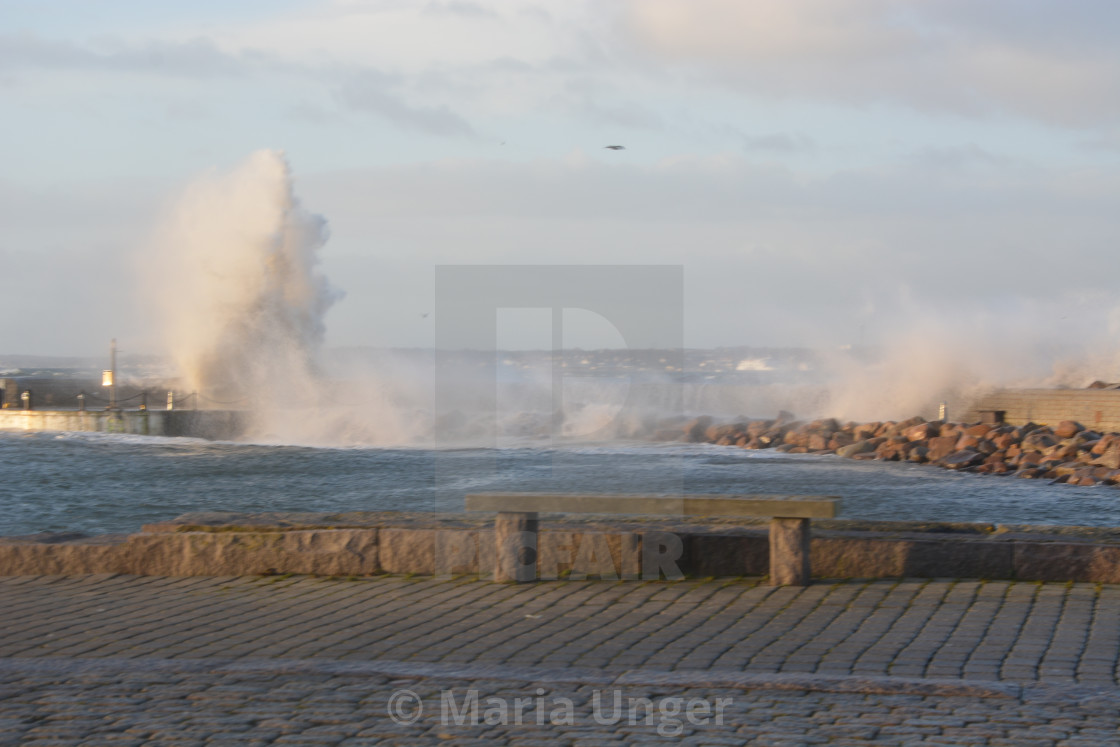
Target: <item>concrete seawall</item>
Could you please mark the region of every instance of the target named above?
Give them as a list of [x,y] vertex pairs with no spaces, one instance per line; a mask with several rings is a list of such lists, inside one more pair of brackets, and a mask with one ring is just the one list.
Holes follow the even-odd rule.
[[196,410],[86,410],[10,410],[0,410],[0,430],[94,432],[160,436],[192,437],[222,440],[235,438],[244,432],[247,414],[236,411]]
[[[140,534],[96,537],[53,535],[0,539],[0,575],[115,573],[167,576],[197,576],[262,574],[369,575],[383,573],[430,575],[488,575],[493,566],[493,517],[385,512],[348,514],[188,515],[171,522],[146,526]],[[888,522],[815,521],[811,550],[815,578],[963,578],[1120,583],[1120,529]],[[598,577],[614,579],[761,576],[767,574],[769,547],[765,524],[726,524],[708,520],[582,521],[543,517],[537,568],[541,578]]]
[[961,419],[970,422],[976,422],[982,419],[982,412],[1003,411],[1005,422],[1012,425],[1021,425],[1031,422],[1055,425],[1064,420],[1074,420],[1098,432],[1120,432],[1120,390],[1104,389],[1022,389],[996,391],[979,399]]

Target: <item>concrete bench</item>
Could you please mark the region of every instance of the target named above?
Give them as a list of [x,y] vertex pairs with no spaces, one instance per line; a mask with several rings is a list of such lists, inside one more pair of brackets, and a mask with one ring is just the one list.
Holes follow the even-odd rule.
[[808,585],[810,580],[810,518],[835,518],[840,498],[825,496],[750,495],[704,495],[682,496],[507,493],[486,493],[465,496],[466,511],[498,512],[495,523],[496,552],[495,581],[529,582],[536,579],[536,552],[540,513],[682,516],[697,517],[732,516],[769,519],[770,585]]

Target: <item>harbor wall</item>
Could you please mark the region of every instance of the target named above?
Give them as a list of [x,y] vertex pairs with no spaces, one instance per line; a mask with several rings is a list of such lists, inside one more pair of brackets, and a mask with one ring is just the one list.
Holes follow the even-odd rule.
[[246,414],[238,411],[198,410],[28,410],[0,409],[0,430],[93,432],[161,436],[194,437],[215,440],[226,440],[235,438],[245,432]]
[[1011,425],[1023,425],[1030,422],[1042,424],[1055,425],[1064,420],[1072,420],[1099,432],[1120,432],[1120,389],[1007,389],[994,392],[978,399],[962,417],[965,422],[983,421],[985,413],[1003,411],[1003,421]]
[[[187,520],[146,526],[139,534],[111,536],[49,535],[0,538],[0,576],[59,574],[120,573],[140,575],[191,576],[278,574],[348,575],[394,574],[491,576],[496,556],[493,520],[467,515],[431,515],[427,520],[387,511],[281,523],[250,515],[199,525]],[[929,525],[916,522],[861,522],[826,520],[812,523],[811,561],[814,578],[963,578],[1120,583],[1120,530],[1064,527],[997,526],[978,524]],[[657,578],[763,576],[769,572],[769,540],[765,525],[732,527],[666,521],[625,522],[542,520],[537,559],[539,579],[653,580]]]

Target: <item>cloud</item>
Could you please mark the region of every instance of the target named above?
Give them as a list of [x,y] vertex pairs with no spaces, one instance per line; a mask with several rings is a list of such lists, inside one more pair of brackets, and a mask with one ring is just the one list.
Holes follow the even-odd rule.
[[401,95],[392,90],[399,82],[397,78],[373,71],[366,71],[351,75],[338,90],[339,99],[346,105],[355,110],[371,113],[397,125],[433,135],[448,136],[472,136],[476,133],[468,122],[445,105],[432,106],[414,105],[406,102]]
[[999,0],[983,3],[942,0],[757,0],[742,3],[737,0],[628,0],[620,20],[620,32],[659,62],[695,67],[744,92],[780,98],[803,97],[855,105],[885,102],[921,110],[980,116],[1005,113],[1059,125],[1090,126],[1120,121],[1120,99],[1113,94],[1120,85],[1120,47],[1101,29],[1120,20],[1120,9],[1106,0],[1081,0],[1060,4]]
[[234,55],[221,51],[210,40],[199,38],[181,42],[153,41],[132,45],[116,41],[105,41],[96,47],[26,35],[2,35],[0,39],[0,71],[57,70],[98,70],[192,77],[239,76],[251,68],[276,63],[268,55],[250,52]]

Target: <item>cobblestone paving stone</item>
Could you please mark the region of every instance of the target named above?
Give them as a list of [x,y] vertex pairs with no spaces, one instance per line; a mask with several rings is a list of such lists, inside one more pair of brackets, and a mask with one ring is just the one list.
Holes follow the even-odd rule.
[[[692,580],[672,583],[575,581],[506,586],[469,579],[422,579],[388,576],[351,580],[302,577],[173,578],[89,576],[0,578],[0,745],[415,744],[595,745],[600,744],[982,744],[995,745],[1120,744],[1120,586],[936,580],[818,582],[806,589],[766,587],[751,579]],[[486,718],[500,701],[509,709],[504,724],[487,723]],[[398,724],[390,716],[413,715],[418,701],[423,710],[414,723]],[[441,724],[441,702],[448,697],[457,710]],[[478,702],[477,721],[467,706],[472,690]],[[615,693],[622,704],[621,718],[613,723]],[[704,713],[723,701],[720,718]],[[635,724],[626,716],[633,698]]]

